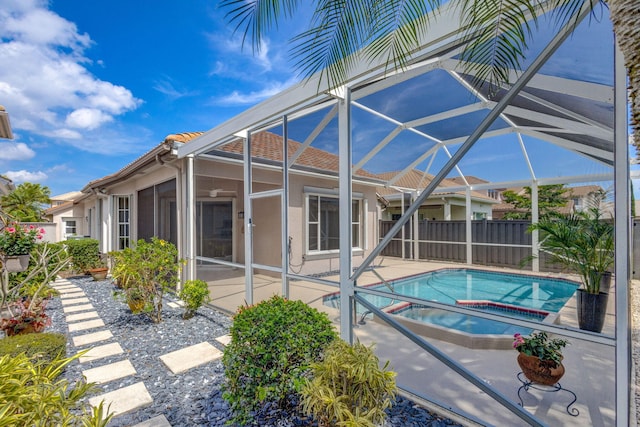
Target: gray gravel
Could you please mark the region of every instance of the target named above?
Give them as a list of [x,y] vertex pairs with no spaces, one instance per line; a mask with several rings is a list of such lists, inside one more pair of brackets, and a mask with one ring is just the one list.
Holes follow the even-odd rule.
[[[230,418],[229,409],[221,394],[221,385],[224,380],[224,370],[220,360],[174,375],[164,365],[159,358],[163,354],[206,341],[222,350],[223,348],[214,338],[227,334],[232,321],[228,315],[208,307],[202,307],[194,318],[187,320],[181,319],[182,309],[173,309],[165,303],[163,310],[163,322],[154,325],[145,315],[132,315],[126,304],[113,298],[112,294],[115,289],[109,280],[96,282],[88,276],[68,279],[74,284],[82,288],[108,329],[113,333],[114,338],[94,345],[118,342],[124,350],[124,354],[101,359],[80,365],[77,361],[69,365],[64,375],[69,380],[73,382],[82,376],[80,371],[127,359],[132,363],[137,373],[126,378],[101,385],[103,393],[142,381],[153,398],[153,405],[115,418],[109,426],[130,426],[163,414],[173,426],[224,426]],[[400,398],[389,412],[387,427],[410,427],[458,425],[451,421],[437,417],[406,399]],[[255,425],[281,427],[312,425],[309,421],[267,406],[257,415]],[[74,354],[78,350],[72,345],[71,337],[103,329],[69,333],[59,297],[49,303],[47,310],[52,317],[52,325],[48,331],[68,334],[68,355]]]

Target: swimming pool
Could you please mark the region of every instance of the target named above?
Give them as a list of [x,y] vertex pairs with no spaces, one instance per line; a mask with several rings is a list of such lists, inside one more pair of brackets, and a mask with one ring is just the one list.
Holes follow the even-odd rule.
[[[516,318],[537,321],[550,321],[549,317],[561,309],[578,288],[578,283],[562,279],[461,268],[462,269],[444,269],[387,282],[399,294],[453,305],[464,306]],[[510,348],[513,334],[517,332],[527,334],[530,330],[502,322],[479,318],[470,314],[455,313],[440,309],[427,307],[373,295],[363,295],[368,301],[390,313],[397,315],[399,320],[415,332],[475,348]],[[325,297],[325,304],[335,306],[337,295]],[[389,290],[385,284],[372,285],[373,289]],[[490,337],[491,343],[478,341],[481,336]]]
[[[492,272],[470,269],[444,269],[389,282],[398,294],[430,300],[454,305],[463,301],[490,301],[516,307],[528,308],[551,312],[558,312],[576,291],[578,284],[567,280],[498,272]],[[378,307],[388,306],[392,301],[388,298],[367,295],[366,298]],[[381,284],[374,287],[382,290],[387,289],[385,285]]]

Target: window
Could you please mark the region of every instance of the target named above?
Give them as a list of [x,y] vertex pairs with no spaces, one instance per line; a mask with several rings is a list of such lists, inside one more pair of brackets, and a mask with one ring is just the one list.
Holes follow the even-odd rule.
[[[337,251],[339,248],[339,199],[335,197],[315,195],[307,195],[307,218],[308,252],[316,252]],[[352,245],[355,249],[361,247],[362,235],[362,200],[353,200],[352,205]]]
[[130,246],[130,196],[114,196],[115,205],[116,227],[117,239],[116,246],[119,251]]
[[476,220],[483,220],[487,218],[487,213],[485,212],[473,212],[473,219]]
[[75,235],[77,232],[77,224],[76,220],[74,220],[66,219],[65,221],[64,219],[65,229],[65,235]]

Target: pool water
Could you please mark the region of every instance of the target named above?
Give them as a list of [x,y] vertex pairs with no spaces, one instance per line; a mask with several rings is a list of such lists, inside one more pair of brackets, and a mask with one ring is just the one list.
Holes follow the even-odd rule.
[[[398,294],[454,305],[461,301],[490,301],[518,307],[529,308],[549,312],[558,312],[575,292],[579,285],[577,283],[561,279],[555,279],[532,276],[483,271],[470,269],[445,269],[397,280],[390,283]],[[389,305],[392,299],[368,295],[365,297],[377,306],[382,307]],[[389,290],[385,285],[378,285],[373,288],[383,290]]]
[[[528,334],[530,330],[517,326],[502,322],[485,319],[465,314],[449,312],[445,310],[414,305],[392,313],[414,320],[446,328],[453,329],[470,334],[499,334],[512,335],[516,333]],[[545,315],[521,312],[510,314],[511,317],[527,320],[538,321],[544,320]],[[482,310],[485,311],[505,315],[504,311],[498,308],[486,307]]]
[[[543,321],[549,313],[558,313],[580,285],[569,280],[546,278],[535,276],[483,271],[471,269],[443,269],[388,282],[397,294],[454,305],[471,307],[477,309],[520,319]],[[429,308],[414,304],[408,304],[393,310],[394,314],[424,323],[471,334],[497,334],[512,335],[516,332],[529,333],[522,328],[502,322],[479,318],[473,315],[449,312],[441,309]],[[401,301],[373,295],[362,295],[369,301],[379,308],[389,307]],[[325,298],[325,304],[335,306],[338,301],[338,296],[334,294]],[[389,290],[385,284],[373,285],[373,289]]]

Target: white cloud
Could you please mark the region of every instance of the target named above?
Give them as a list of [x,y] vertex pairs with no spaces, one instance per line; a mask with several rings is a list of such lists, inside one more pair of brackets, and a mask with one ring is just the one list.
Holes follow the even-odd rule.
[[57,138],[59,138],[71,140],[77,140],[82,138],[82,134],[76,131],[68,129],[62,128],[64,129],[57,129],[51,132],[47,133],[45,133],[45,135]]
[[67,128],[94,130],[114,120],[114,116],[136,109],[142,103],[127,88],[99,79],[85,67],[90,60],[84,56],[84,51],[93,43],[87,34],[79,33],[76,25],[48,9],[48,2],[43,0],[3,0],[0,14],[0,100],[10,113],[13,128],[48,136],[60,137],[66,140],[82,138],[79,132]]
[[97,109],[81,108],[70,113],[65,120],[66,125],[72,127],[92,130],[100,126],[104,123],[112,121],[114,117]]
[[239,105],[254,104],[260,101],[275,95],[292,85],[297,80],[291,79],[285,82],[271,82],[264,88],[260,90],[243,93],[238,91],[234,91],[228,95],[214,100],[213,104],[230,105]]
[[29,182],[35,183],[45,181],[49,176],[45,173],[40,171],[34,172],[23,170],[17,171],[8,171],[3,174],[16,183]]
[[27,160],[32,158],[35,156],[35,152],[24,143],[7,142],[5,143],[0,143],[0,160]]
[[190,90],[176,88],[173,79],[166,77],[162,80],[156,81],[153,87],[155,90],[165,95],[172,100],[175,100],[180,98],[194,96],[198,95],[198,91],[188,91]]

